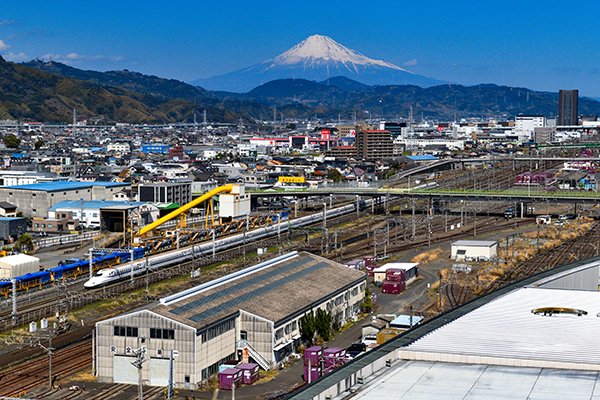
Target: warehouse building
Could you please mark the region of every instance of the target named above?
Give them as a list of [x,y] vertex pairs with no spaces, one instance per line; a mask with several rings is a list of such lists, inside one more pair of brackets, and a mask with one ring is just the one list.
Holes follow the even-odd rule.
[[65,200],[112,200],[113,194],[125,188],[130,188],[130,183],[108,182],[82,182],[58,181],[56,182],[46,182],[14,186],[0,187],[0,201],[5,201],[17,206],[24,216],[30,218],[35,217],[48,218],[48,211],[53,205]]
[[128,225],[139,225],[140,227],[152,222],[159,218],[159,209],[154,205],[141,202],[117,201],[71,201],[62,201],[49,208],[48,213],[50,219],[57,219],[69,217],[78,220],[79,225],[89,228],[103,228],[113,232],[120,232]]
[[600,256],[555,268],[503,287],[414,327],[296,392],[287,398],[296,400],[357,399],[515,399],[597,399],[600,385],[600,354],[592,349],[600,347],[600,337],[596,333],[600,328],[600,293],[598,289]]
[[142,379],[149,385],[165,385],[167,381],[169,356],[174,350],[178,355],[174,363],[174,383],[179,388],[196,388],[219,370],[219,366],[228,361],[240,359],[240,355],[245,353],[264,369],[270,369],[295,351],[300,339],[300,319],[305,315],[320,308],[330,312],[333,320],[341,324],[355,316],[365,295],[366,275],[337,263],[305,252],[292,252],[165,298],[145,309],[99,322],[96,326],[95,361],[98,380],[102,382],[127,383],[137,384],[139,371],[131,365],[135,350],[143,345],[147,350],[147,360],[142,371]]
[[483,260],[490,260],[497,256],[497,241],[473,240],[460,240],[451,244],[451,259],[456,261]]

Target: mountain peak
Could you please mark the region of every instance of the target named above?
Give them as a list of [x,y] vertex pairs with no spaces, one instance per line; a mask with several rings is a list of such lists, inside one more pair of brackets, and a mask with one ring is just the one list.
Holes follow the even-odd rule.
[[310,36],[283,53],[272,59],[267,61],[271,68],[276,66],[302,64],[308,67],[316,65],[332,63],[342,64],[347,68],[353,70],[357,70],[358,66],[379,66],[402,71],[409,72],[391,63],[381,60],[372,59],[344,46],[327,36],[315,34]]

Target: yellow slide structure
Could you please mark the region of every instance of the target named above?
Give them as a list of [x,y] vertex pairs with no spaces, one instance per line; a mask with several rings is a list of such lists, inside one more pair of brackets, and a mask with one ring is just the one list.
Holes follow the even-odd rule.
[[208,192],[192,201],[188,203],[168,214],[160,218],[154,222],[145,226],[138,233],[138,237],[153,230],[164,223],[172,219],[177,217],[192,208],[218,194],[223,193],[232,193],[234,185],[232,184],[225,184],[227,185],[220,186]]

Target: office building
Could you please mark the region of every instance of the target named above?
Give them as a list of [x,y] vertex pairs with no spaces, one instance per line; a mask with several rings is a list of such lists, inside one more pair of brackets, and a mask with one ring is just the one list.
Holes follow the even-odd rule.
[[559,90],[559,104],[558,117],[557,126],[573,126],[578,124],[578,90]]
[[138,187],[138,193],[139,201],[144,202],[159,203],[175,203],[182,205],[189,203],[192,199],[191,195],[192,191],[192,181],[188,179],[181,179],[177,180],[173,180],[169,182],[147,183],[140,184]]

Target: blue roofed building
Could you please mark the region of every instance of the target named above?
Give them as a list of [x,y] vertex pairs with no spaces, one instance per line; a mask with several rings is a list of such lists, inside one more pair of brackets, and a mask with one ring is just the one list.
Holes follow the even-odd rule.
[[437,157],[432,155],[426,154],[423,155],[419,155],[407,156],[405,157],[414,162],[437,161],[440,159]]
[[48,217],[51,219],[58,219],[68,215],[79,221],[79,224],[86,228],[97,228],[104,227],[111,231],[122,231],[127,220],[134,225],[144,225],[155,220],[159,217],[159,210],[156,206],[143,202],[93,200],[89,201],[71,200],[64,200],[50,207],[48,211]]
[[151,143],[149,144],[143,144],[141,147],[141,152],[145,154],[168,154],[170,147],[169,145],[161,144]]
[[112,200],[114,193],[131,188],[130,183],[120,182],[91,182],[69,181],[54,181],[12,186],[0,187],[0,201],[5,201],[17,206],[24,216],[31,218],[36,217],[44,218],[48,217],[48,210],[54,205],[62,201],[69,200],[85,201],[96,200]]

